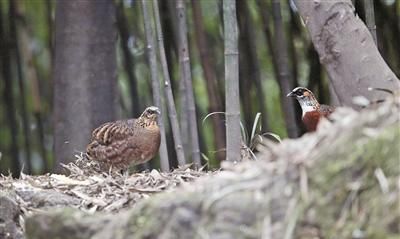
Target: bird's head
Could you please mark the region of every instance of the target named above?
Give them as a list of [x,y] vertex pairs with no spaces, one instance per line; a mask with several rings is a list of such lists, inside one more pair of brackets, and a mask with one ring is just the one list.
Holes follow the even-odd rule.
[[296,88],[292,90],[288,95],[287,93],[287,97],[294,97],[299,100],[310,98],[316,99],[315,98],[312,92],[308,89],[304,87],[296,87]]
[[319,104],[314,95],[310,90],[304,87],[296,87],[296,88],[292,90],[288,95],[287,93],[287,97],[293,97],[297,99],[301,107],[302,107],[303,113],[317,109],[319,106]]
[[141,118],[146,121],[156,121],[158,116],[158,115],[162,114],[161,113],[158,107],[154,106],[151,106],[146,108],[140,117]]

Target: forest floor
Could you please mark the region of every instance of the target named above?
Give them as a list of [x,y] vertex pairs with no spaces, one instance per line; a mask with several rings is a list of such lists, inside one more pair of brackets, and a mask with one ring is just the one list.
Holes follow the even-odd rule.
[[[6,205],[10,204],[17,204],[15,208],[15,212],[4,209],[0,205],[0,219],[7,221],[6,217],[11,218],[18,214],[18,219],[15,220],[16,231],[24,232],[24,221],[26,217],[39,212],[44,212],[55,207],[73,207],[86,212],[93,213],[97,211],[116,213],[125,208],[132,208],[134,204],[143,199],[148,198],[155,194],[173,189],[180,185],[187,184],[200,177],[217,173],[190,169],[190,165],[176,169],[171,172],[162,172],[155,170],[131,173],[110,172],[102,172],[99,165],[96,162],[87,160],[81,155],[76,155],[77,160],[68,164],[63,166],[66,170],[67,174],[48,174],[36,176],[27,175],[22,173],[20,179],[15,179],[9,176],[0,175],[0,204]],[[0,224],[0,238],[7,238],[7,227],[3,228]],[[6,195],[9,193],[13,195]]]

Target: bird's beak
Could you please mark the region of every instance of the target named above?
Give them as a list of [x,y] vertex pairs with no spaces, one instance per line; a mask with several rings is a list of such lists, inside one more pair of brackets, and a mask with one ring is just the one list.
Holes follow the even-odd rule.
[[287,97],[295,97],[295,94],[293,92],[289,92],[291,93],[287,94]]
[[158,108],[156,111],[159,116],[161,113],[161,112]]

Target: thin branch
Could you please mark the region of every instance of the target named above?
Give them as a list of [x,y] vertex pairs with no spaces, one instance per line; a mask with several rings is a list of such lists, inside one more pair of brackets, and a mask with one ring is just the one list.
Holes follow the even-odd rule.
[[161,62],[164,80],[164,88],[166,96],[169,115],[175,146],[175,148],[179,165],[185,165],[185,158],[182,143],[181,135],[178,121],[176,111],[175,104],[172,92],[170,78],[166,58],[164,46],[163,36],[161,26],[159,10],[158,2],[157,0],[153,0],[156,28],[158,44],[159,51],[161,59]]
[[223,3],[224,38],[225,72],[225,84],[226,96],[225,100],[226,108],[226,139],[227,145],[226,149],[227,153],[227,160],[232,161],[239,161],[241,144],[240,123],[240,113],[239,90],[239,76],[238,71],[239,67],[238,38],[238,30],[236,14],[236,0],[224,0]]
[[[148,0],[142,0],[143,15],[145,31],[147,47],[147,54],[150,67],[153,95],[153,100],[155,105],[160,108],[162,112],[166,112],[162,103],[161,98],[162,93],[159,80],[157,58],[155,50],[156,42],[154,35],[153,29],[151,25],[151,16],[148,7]],[[165,129],[164,125],[163,114],[158,119],[158,124],[160,129],[161,137],[161,143],[159,151],[160,155],[160,165],[162,171],[169,171],[169,162],[166,141]]]
[[193,162],[197,168],[201,167],[201,162],[199,144],[198,132],[196,114],[195,103],[193,89],[191,72],[190,65],[190,60],[188,42],[187,35],[186,8],[184,0],[176,0],[176,6],[178,17],[178,25],[179,47],[179,58],[181,70],[181,79],[185,84],[186,92],[186,97],[188,105],[188,116],[190,139],[191,143],[192,157]]

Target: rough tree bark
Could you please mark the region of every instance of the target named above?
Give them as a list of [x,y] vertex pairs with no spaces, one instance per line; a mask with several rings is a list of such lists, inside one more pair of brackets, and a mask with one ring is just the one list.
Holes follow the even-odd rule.
[[54,82],[54,134],[56,166],[60,170],[59,164],[71,161],[75,152],[84,150],[93,129],[100,124],[114,119],[114,113],[116,82],[116,54],[115,50],[116,40],[115,17],[115,7],[112,1],[105,0],[91,1],[69,0],[71,1],[58,1],[56,7],[55,57]]
[[355,107],[360,107],[353,103],[353,97],[361,95],[372,101],[380,100],[385,96],[383,92],[375,91],[368,91],[368,87],[381,88],[393,90],[400,88],[399,80],[389,68],[379,53],[371,35],[364,23],[354,13],[354,8],[350,0],[332,1],[319,1],[295,0],[300,14],[311,36],[312,41],[319,55],[321,63],[325,66],[330,78],[332,87],[338,98],[340,104]]

